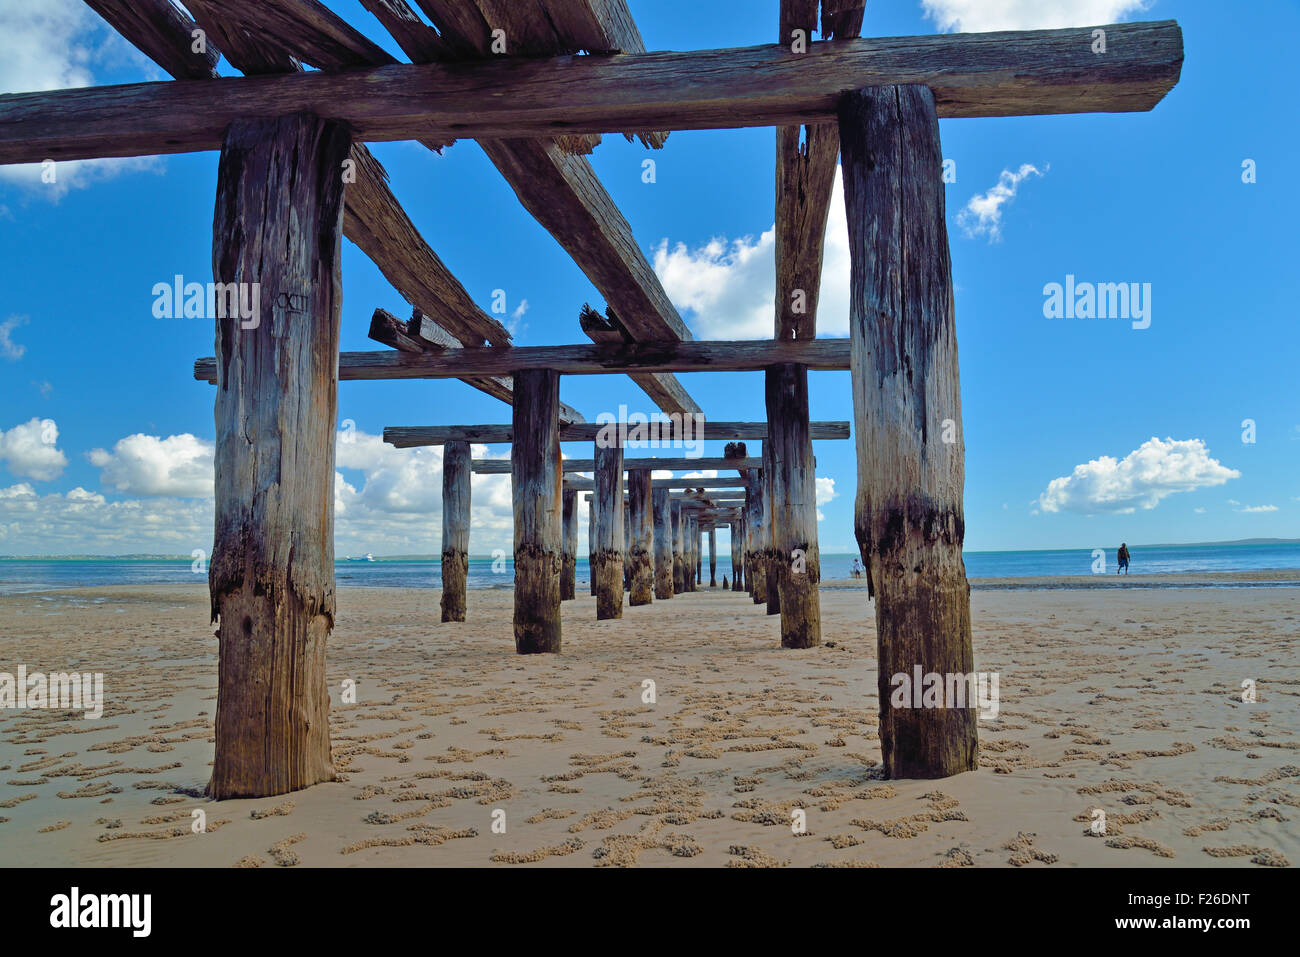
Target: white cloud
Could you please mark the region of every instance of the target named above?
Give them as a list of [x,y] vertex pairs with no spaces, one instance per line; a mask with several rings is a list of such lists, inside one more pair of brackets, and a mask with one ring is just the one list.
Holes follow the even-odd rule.
[[820,506],[828,503],[838,496],[835,490],[835,480],[830,477],[817,477],[815,481],[816,483],[816,504]]
[[[654,251],[653,265],[671,301],[683,312],[695,332],[705,339],[772,338],[775,325],[775,224],[760,235],[730,239],[721,236],[693,249],[665,237]],[[837,167],[827,225],[817,319],[819,336],[848,336],[850,256],[841,171]]]
[[49,481],[58,477],[67,465],[67,458],[57,447],[58,431],[56,423],[51,419],[33,418],[26,423],[18,425],[7,431],[0,429],[0,459],[14,476],[30,478],[39,481]]
[[1146,0],[921,0],[925,15],[942,31],[983,32],[1006,30],[1051,29],[1075,26],[1107,25],[1146,8]]
[[1002,206],[1014,199],[1021,182],[1031,175],[1042,177],[1047,169],[1041,171],[1031,164],[1025,163],[1015,172],[1005,169],[1001,172],[998,182],[986,192],[972,196],[957,215],[957,223],[969,239],[984,235],[988,237],[990,243],[1001,240]]
[[[0,553],[21,554],[158,552],[188,555],[194,548],[210,549],[213,531],[213,444],[188,434],[165,437],[138,434],[123,438],[109,451],[95,448],[88,457],[100,470],[105,493],[126,493],[126,499],[80,489],[39,496],[28,482],[0,489]],[[441,531],[442,447],[397,450],[378,437],[356,430],[337,433],[335,490],[335,550],[339,556],[362,554],[438,554]],[[480,555],[499,547],[511,551],[513,536],[511,475],[475,475],[472,479],[471,551]],[[44,422],[35,419],[0,436],[0,454],[14,447],[24,462],[49,452],[39,441]],[[472,455],[488,458],[486,446],[474,445]],[[43,479],[30,470],[16,474]],[[58,471],[66,462],[58,452]],[[35,464],[53,467],[38,458]]]
[[210,549],[212,540],[212,501],[158,498],[109,502],[103,495],[77,487],[68,492],[38,495],[29,484],[23,483],[0,491],[0,552],[12,554],[117,554],[147,551],[174,554],[189,554],[194,548]]
[[26,347],[13,341],[12,334],[15,329],[27,323],[29,317],[20,315],[11,315],[4,322],[0,322],[0,355],[12,361],[20,359],[25,353]]
[[1071,475],[1053,479],[1037,501],[1044,512],[1070,511],[1087,514],[1102,513],[1128,514],[1139,508],[1152,509],[1164,498],[1174,493],[1223,484],[1240,476],[1240,472],[1225,467],[1210,456],[1202,439],[1176,440],[1153,437],[1120,461],[1107,455],[1075,467]]
[[1279,510],[1277,506],[1273,505],[1262,505],[1260,506],[1247,506],[1235,510],[1241,513],[1264,513],[1275,512]]
[[[93,67],[129,62],[139,66],[149,78],[161,77],[158,69],[86,6],[76,0],[43,0],[39,3],[5,2],[0,33],[0,93],[40,91],[88,86],[96,83]],[[56,202],[70,190],[132,170],[163,168],[159,157],[131,157],[80,161],[61,161],[53,166],[55,181],[49,184],[42,179],[43,168],[40,163],[0,166],[0,179],[22,184],[35,194]]]
[[92,464],[101,469],[101,483],[118,492],[137,495],[175,497],[209,497],[213,495],[213,467],[214,445],[187,433],[161,439],[155,436],[135,434],[119,440],[111,453],[103,449],[94,449],[87,455]]
[[1198,507],[1194,509],[1194,513],[1199,514],[1204,514],[1207,510],[1203,507]]

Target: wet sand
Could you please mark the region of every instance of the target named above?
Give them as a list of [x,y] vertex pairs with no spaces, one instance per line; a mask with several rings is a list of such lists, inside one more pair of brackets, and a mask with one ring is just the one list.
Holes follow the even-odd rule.
[[[1254,572],[1252,576],[1190,576],[1234,587],[1149,588],[1034,579],[1031,588],[972,584],[976,669],[1000,674],[1000,714],[980,723],[981,769],[941,781],[881,781],[877,734],[874,618],[863,582],[830,583],[822,589],[824,646],[800,652],[779,648],[779,622],[743,594],[705,589],[597,623],[589,594],[564,604],[564,654],[523,657],[513,654],[510,591],[471,591],[467,624],[440,624],[436,590],[342,589],[328,658],[336,781],[275,798],[210,802],[201,796],[210,771],[217,655],[204,587],[170,586],[77,589],[0,598],[0,671],[103,671],[106,703],[98,722],[54,710],[0,710],[0,863],[11,866],[860,866],[1289,866],[1300,861],[1300,588]],[[356,681],[357,703],[339,700],[345,678]],[[1245,679],[1256,682],[1257,701],[1241,700]],[[1105,813],[1106,833],[1092,834],[1097,809]],[[796,809],[807,819],[804,834],[791,830]],[[206,832],[193,833],[194,810],[205,815]],[[655,703],[642,703],[646,680],[654,681]]]

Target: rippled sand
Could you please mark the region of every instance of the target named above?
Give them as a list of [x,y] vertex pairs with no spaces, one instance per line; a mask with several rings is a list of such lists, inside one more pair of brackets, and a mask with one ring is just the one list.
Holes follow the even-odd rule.
[[[334,759],[340,780],[279,797],[215,803],[200,797],[211,767],[217,650],[204,589],[187,586],[87,589],[0,598],[0,670],[81,670],[105,673],[106,710],[99,722],[48,711],[0,711],[0,861],[7,865],[357,866],[361,865],[642,866],[1286,866],[1300,861],[1300,588],[1073,588],[973,591],[976,669],[1000,673],[1000,715],[981,724],[981,770],[940,781],[882,781],[878,769],[874,619],[865,591],[857,582],[823,589],[824,646],[803,652],[780,649],[778,621],[741,594],[706,590],[624,612],[622,621],[597,622],[591,596],[565,603],[563,655],[520,657],[512,653],[510,592],[471,592],[467,624],[440,624],[437,591],[342,589],[328,658]],[[357,704],[339,702],[343,680],[357,681]],[[1245,679],[1256,681],[1257,701],[1241,701]],[[194,810],[203,811],[206,833],[193,833]],[[1097,809],[1105,814],[1106,833],[1092,834]],[[646,681],[654,681],[655,703],[642,703]],[[807,829],[792,832],[800,810]]]

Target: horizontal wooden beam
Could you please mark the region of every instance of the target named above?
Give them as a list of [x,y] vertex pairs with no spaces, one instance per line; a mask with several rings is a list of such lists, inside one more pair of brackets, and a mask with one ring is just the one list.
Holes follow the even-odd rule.
[[[694,478],[690,479],[678,478],[661,478],[652,480],[652,489],[734,489],[745,490],[749,485],[743,477],[731,478]],[[570,473],[563,478],[563,487],[589,492],[594,490],[593,480]],[[628,486],[626,478],[623,485],[625,491]]]
[[[384,442],[400,448],[440,445],[454,441],[488,444],[512,443],[514,430],[510,424],[495,425],[424,426],[388,427],[383,431]],[[678,442],[684,439],[714,441],[762,440],[769,436],[766,422],[712,422],[705,420],[697,427],[687,418],[685,430],[681,418],[656,423],[654,437],[660,442]],[[597,423],[561,425],[560,442],[594,441],[610,426]],[[846,421],[822,421],[809,423],[813,439],[850,439],[850,423]],[[629,441],[628,448],[636,448]]]
[[[726,372],[759,370],[780,363],[797,363],[818,371],[847,370],[850,365],[850,339],[808,340],[804,341],[724,340],[642,343],[486,348],[468,348],[429,353],[379,352],[342,352],[339,358],[339,380],[376,379],[428,379],[507,375],[528,369],[550,369],[565,375],[624,374],[628,372]],[[209,356],[195,361],[194,378],[215,382],[217,361]]]
[[[656,457],[652,458],[624,458],[624,470],[643,468],[658,470],[689,471],[728,469],[762,469],[762,459],[755,457],[739,459],[715,458]],[[479,474],[505,474],[511,471],[511,459],[474,459],[471,464],[472,472]],[[563,459],[563,472],[594,472],[595,466],[594,459]],[[687,487],[695,487],[688,478]]]
[[636,129],[692,129],[787,125],[833,120],[843,92],[874,85],[919,84],[930,86],[941,118],[1149,110],[1178,82],[1183,58],[1182,32],[1175,20],[1106,25],[1106,53],[1093,53],[1093,28],[841,40],[813,43],[803,55],[777,44],[735,49],[527,59],[510,57],[458,64],[397,64],[344,71],[159,82],[0,95],[0,164],[216,150],[230,121],[305,111],[351,123],[358,141],[461,137],[486,138],[545,137]]

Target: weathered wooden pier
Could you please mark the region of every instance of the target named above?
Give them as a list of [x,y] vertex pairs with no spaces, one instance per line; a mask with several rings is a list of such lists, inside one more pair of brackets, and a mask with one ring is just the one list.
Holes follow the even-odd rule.
[[[847,437],[847,424],[809,422],[809,371],[851,368],[858,473],[855,529],[875,603],[879,646],[880,740],[888,776],[941,777],[977,767],[974,710],[888,708],[892,673],[973,671],[968,587],[962,560],[964,448],[938,118],[1150,110],[1177,83],[1184,51],[1175,21],[1037,31],[862,39],[863,0],[781,0],[776,44],[739,49],[648,53],[624,0],[417,0],[426,22],[403,0],[361,0],[410,61],[401,62],[315,0],[90,0],[86,2],[175,80],[0,96],[0,164],[220,150],[213,232],[213,279],[261,285],[259,322],[217,319],[215,357],[196,362],[195,378],[216,384],[216,532],[209,584],[220,649],[215,761],[209,791],[215,798],[273,795],[332,778],[324,649],[334,622],[333,491],[336,386],[339,379],[456,378],[513,406],[509,425],[391,428],[384,436],[396,446],[444,444],[442,621],[465,619],[471,473],[499,469],[513,474],[516,651],[559,652],[561,600],[572,593],[579,491],[593,492],[592,566],[599,618],[622,615],[626,569],[629,605],[648,605],[699,585],[701,533],[729,525],[735,583],[780,617],[782,645],[807,648],[820,642],[814,439]],[[695,342],[585,155],[612,131],[663,149],[670,130],[776,126],[776,287],[772,341]],[[580,311],[581,345],[514,348],[507,330],[476,304],[404,214],[366,142],[412,139],[436,150],[475,138],[527,209],[585,272],[607,307]],[[665,415],[700,414],[677,373],[764,369],[766,422],[705,424],[705,438],[748,441],[749,455],[711,461],[632,457],[559,399],[563,375],[628,374]],[[386,350],[340,354],[340,239],[347,235],[414,309],[409,321],[375,310],[370,333]],[[850,340],[815,338],[823,240],[837,158],[842,162],[852,259]],[[734,470],[736,481],[650,480],[655,468]],[[510,442],[510,460],[475,463],[471,443]],[[564,441],[595,442],[593,460],[561,460]],[[219,77],[220,56],[245,77]],[[956,424],[956,442],[940,439],[944,420]],[[594,473],[586,487],[565,472]]]

